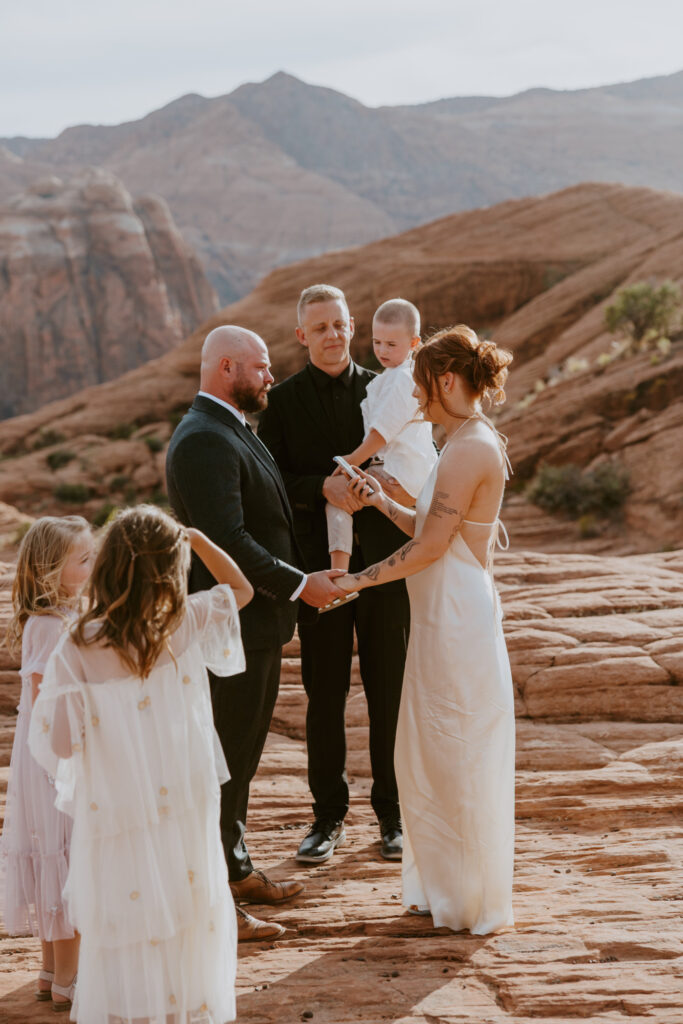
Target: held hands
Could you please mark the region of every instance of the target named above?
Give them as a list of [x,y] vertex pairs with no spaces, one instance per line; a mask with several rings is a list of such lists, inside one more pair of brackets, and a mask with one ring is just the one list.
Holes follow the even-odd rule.
[[341,591],[336,584],[339,577],[344,576],[343,570],[337,569],[330,569],[308,574],[305,585],[299,596],[306,603],[316,608],[320,608],[328,604],[336,598],[343,597],[346,591]]

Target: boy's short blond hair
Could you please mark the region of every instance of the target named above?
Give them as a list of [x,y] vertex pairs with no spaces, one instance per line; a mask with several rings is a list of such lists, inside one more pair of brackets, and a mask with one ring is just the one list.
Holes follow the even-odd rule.
[[348,315],[348,305],[343,291],[337,287],[326,284],[316,284],[306,288],[302,291],[297,304],[297,319],[300,326],[301,326],[304,308],[312,304],[330,301],[339,301],[345,306]]
[[404,324],[409,331],[412,337],[420,337],[420,313],[414,304],[402,298],[396,298],[383,302],[376,311],[373,318],[373,323],[377,321],[385,324]]

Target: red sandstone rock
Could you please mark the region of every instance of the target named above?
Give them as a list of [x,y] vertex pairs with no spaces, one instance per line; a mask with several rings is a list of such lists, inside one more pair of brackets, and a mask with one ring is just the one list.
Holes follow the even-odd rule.
[[180,235],[163,200],[152,195],[134,202],[118,180],[108,173],[92,170],[67,184],[54,177],[37,180],[27,191],[0,206],[0,361],[2,365],[2,394],[0,416],[17,415],[98,382],[112,379],[170,349],[216,309],[216,299],[192,251]]
[[[658,702],[662,718],[652,716],[652,697],[662,690],[661,671],[682,646],[683,551],[640,557],[599,559],[586,556],[551,556],[528,552],[500,558],[497,574],[506,612],[505,628],[519,697],[517,729],[517,833],[514,889],[515,929],[494,936],[476,937],[433,929],[430,919],[407,916],[400,906],[400,867],[380,859],[377,826],[371,811],[365,700],[355,671],[348,708],[351,807],[347,820],[347,842],[328,863],[307,870],[292,859],[310,816],[303,741],[305,700],[298,671],[298,640],[287,646],[275,719],[250,800],[249,841],[256,862],[277,877],[299,877],[307,886],[301,898],[279,908],[253,908],[288,928],[279,942],[241,947],[238,968],[238,1020],[255,1024],[296,1024],[303,1019],[328,1023],[448,1024],[529,1024],[536,1020],[678,1024],[683,1018],[683,928],[680,914],[683,717],[675,671],[668,681],[669,703]],[[39,964],[37,940],[1,936],[0,1013],[7,1024],[51,1021],[53,1014],[31,995]],[[569,657],[582,669],[581,700],[569,704],[564,682],[542,688],[528,701],[534,674]],[[18,683],[16,672],[6,670],[0,721],[0,762],[8,763]],[[641,661],[648,671],[635,682],[630,668]],[[7,610],[0,591],[0,630]]]
[[[301,367],[306,356],[293,334],[296,299],[302,287],[317,280],[334,282],[346,291],[357,326],[354,354],[362,361],[369,357],[371,316],[380,301],[400,293],[415,301],[421,308],[424,332],[453,322],[466,322],[515,350],[506,406],[498,422],[508,436],[515,473],[504,513],[515,549],[610,551],[621,554],[678,545],[683,534],[683,461],[678,457],[683,424],[683,341],[675,339],[670,355],[655,363],[647,352],[600,367],[594,361],[611,343],[603,327],[604,307],[622,285],[652,275],[683,278],[683,198],[677,195],[608,185],[585,185],[543,198],[508,202],[492,209],[460,214],[358,250],[332,254],[273,272],[254,292],[207,322],[177,349],[119,379],[0,425],[0,451],[10,456],[0,463],[0,498],[30,510],[66,507],[53,499],[58,477],[47,472],[44,456],[27,455],[57,430],[69,448],[99,445],[102,460],[113,435],[163,421],[170,426],[188,406],[197,387],[200,344],[210,326],[231,321],[258,331],[268,342],[278,380]],[[582,537],[576,523],[539,512],[516,492],[544,460],[592,466],[606,458],[615,459],[630,472],[631,488],[622,523],[600,524]],[[137,478],[136,498],[150,497],[162,482],[161,456],[148,453],[148,469],[140,470],[142,449],[132,441],[116,441],[116,454],[123,460],[120,474]],[[122,501],[92,457],[63,470],[93,491],[85,511],[94,512],[106,501]],[[565,376],[522,408],[536,381],[546,379],[569,356],[589,360],[588,369]],[[131,458],[126,469],[126,444]]]

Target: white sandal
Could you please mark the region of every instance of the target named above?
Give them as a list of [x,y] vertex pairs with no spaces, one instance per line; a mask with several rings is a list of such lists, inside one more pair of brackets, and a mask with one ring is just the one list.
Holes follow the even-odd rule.
[[[54,1012],[65,1012],[71,1009],[76,989],[77,976],[74,977],[70,985],[66,987],[60,986],[53,982],[51,987],[52,999],[52,1008]],[[53,999],[55,994],[65,997],[64,1000],[58,1002]]]
[[[39,1001],[51,1001],[51,988],[45,989],[38,988],[35,992],[35,998]],[[50,986],[54,980],[54,973],[49,971],[41,970],[38,976],[38,980],[49,982]]]
[[409,913],[414,915],[421,916],[431,916],[431,910],[427,907],[421,907],[417,905],[410,905],[407,909]]

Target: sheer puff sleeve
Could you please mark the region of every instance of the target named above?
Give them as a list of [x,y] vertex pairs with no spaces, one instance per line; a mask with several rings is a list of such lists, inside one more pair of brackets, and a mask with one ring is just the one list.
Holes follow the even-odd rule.
[[68,813],[73,813],[72,805],[76,778],[82,768],[85,729],[84,722],[86,702],[83,681],[78,677],[77,660],[73,657],[74,646],[68,634],[64,634],[45,665],[40,691],[32,710],[29,733],[29,747],[32,755],[54,781],[57,792],[56,807]]
[[192,634],[188,640],[198,642],[206,667],[217,676],[229,676],[245,671],[245,660],[241,638],[239,614],[232,588],[226,584],[219,584],[207,591],[203,591],[189,596],[186,622]]
[[22,644],[22,672],[24,676],[31,674],[44,674],[47,662],[63,633],[68,629],[69,621],[62,616],[51,615],[34,615],[29,618],[25,626]]

